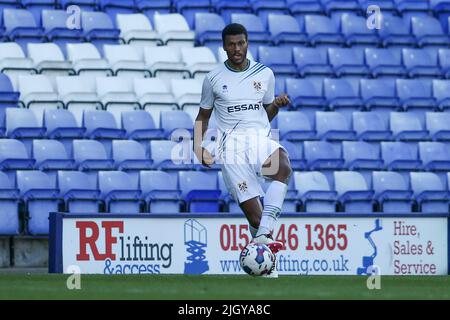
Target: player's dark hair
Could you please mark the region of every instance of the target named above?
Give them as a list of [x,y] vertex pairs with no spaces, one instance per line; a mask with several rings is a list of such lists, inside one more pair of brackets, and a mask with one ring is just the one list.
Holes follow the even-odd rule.
[[222,39],[224,44],[226,36],[231,35],[237,35],[244,34],[247,41],[248,37],[248,34],[246,29],[243,25],[237,23],[233,23],[229,24],[223,29],[222,34]]

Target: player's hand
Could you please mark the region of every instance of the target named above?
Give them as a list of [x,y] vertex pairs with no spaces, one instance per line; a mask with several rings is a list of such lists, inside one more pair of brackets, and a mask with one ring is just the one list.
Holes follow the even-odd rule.
[[291,104],[291,102],[289,98],[286,94],[282,94],[275,98],[275,99],[273,103],[274,106],[278,108],[284,107],[290,104]]
[[209,168],[214,164],[214,159],[210,152],[207,149],[203,148],[202,149],[202,155],[201,162],[202,160],[202,165]]

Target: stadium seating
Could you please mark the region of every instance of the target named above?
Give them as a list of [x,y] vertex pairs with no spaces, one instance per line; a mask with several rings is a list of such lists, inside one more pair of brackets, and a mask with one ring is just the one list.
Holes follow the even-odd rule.
[[309,172],[294,172],[294,183],[302,204],[303,210],[307,212],[336,212],[337,197],[337,193],[331,189],[328,181],[325,175],[318,171],[313,171]]
[[182,202],[181,197],[181,192],[178,188],[178,176],[161,171],[155,171],[140,171],[139,187],[142,193],[142,199],[144,199],[146,204],[146,212],[155,213],[179,213],[180,211]]
[[398,173],[394,172],[374,171],[372,179],[372,187],[374,191],[374,197],[378,203],[380,211],[386,213],[391,213],[412,212],[413,207],[412,193],[403,177]]
[[141,210],[141,193],[138,187],[138,181],[133,181],[127,173],[120,171],[98,171],[98,188],[100,191],[100,195],[105,204],[106,212],[127,214],[134,213],[139,213]]
[[1,194],[0,201],[0,205],[2,212],[0,216],[0,235],[4,236],[7,235],[18,235],[20,231],[19,218],[19,210],[18,212],[20,198],[18,190],[14,188],[12,184],[7,175],[0,171],[0,190]]
[[26,231],[32,235],[46,235],[49,231],[49,225],[48,220],[50,212],[57,212],[59,211],[62,200],[56,187],[56,181],[52,181],[46,174],[40,171],[30,170],[32,171],[25,171],[19,170],[16,174],[17,187],[20,191],[20,195],[25,205],[28,215]]
[[[204,169],[192,151],[193,122],[198,112],[203,76],[228,58],[222,47],[222,29],[230,22],[241,22],[249,31],[249,58],[272,69],[276,78],[276,94],[286,91],[292,103],[277,114],[270,126],[279,130],[281,143],[287,150],[294,172],[283,211],[373,213],[449,213],[450,153],[450,65],[449,32],[450,2],[438,0],[194,0],[36,0],[8,1],[0,1],[0,183],[1,200],[0,235],[48,235],[48,210],[78,213],[129,213],[242,212],[226,187],[226,179],[217,163],[212,169]],[[369,5],[378,5],[382,11],[381,28],[369,29],[366,11]],[[207,132],[208,148],[214,146],[217,132]],[[74,28],[67,28],[68,19],[79,13],[82,19],[73,19]],[[217,127],[214,114],[209,123],[210,130]],[[270,182],[261,180],[262,188]]]
[[98,213],[100,204],[100,193],[96,185],[96,181],[90,180],[88,176],[85,173],[77,171],[58,171],[57,180],[57,185],[61,195],[64,200],[66,210],[71,213]]

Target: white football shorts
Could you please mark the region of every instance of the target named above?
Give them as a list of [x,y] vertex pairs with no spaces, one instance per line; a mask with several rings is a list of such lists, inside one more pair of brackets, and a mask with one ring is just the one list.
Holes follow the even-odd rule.
[[[261,173],[262,167],[271,154],[280,148],[287,152],[285,148],[276,141],[265,135],[242,136],[238,135],[234,135],[225,138],[223,141],[218,141],[217,153],[215,156],[216,162],[220,164],[222,168],[222,174],[226,187],[235,200],[240,203],[255,197],[262,196],[265,194],[261,185],[264,179]],[[276,169],[273,173],[274,175],[278,170],[276,165]]]

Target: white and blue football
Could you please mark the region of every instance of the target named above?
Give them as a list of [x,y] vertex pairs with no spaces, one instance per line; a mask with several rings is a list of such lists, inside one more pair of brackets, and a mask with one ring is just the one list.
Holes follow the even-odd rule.
[[242,251],[239,258],[241,268],[248,274],[254,276],[261,276],[269,273],[273,266],[275,262],[275,256],[267,245],[263,244],[253,243],[249,243]]

